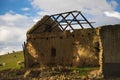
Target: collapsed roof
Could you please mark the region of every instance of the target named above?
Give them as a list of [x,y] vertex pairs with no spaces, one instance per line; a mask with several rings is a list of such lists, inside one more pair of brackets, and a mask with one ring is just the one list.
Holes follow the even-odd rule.
[[91,28],[95,28],[90,24],[94,22],[89,22],[85,17],[80,11],[71,11],[69,12],[68,12],[56,14],[49,16],[47,15],[45,16],[39,21],[27,32],[28,34],[33,33],[47,32],[56,31],[64,31],[68,28],[69,28],[73,30],[75,29],[74,26],[75,25],[79,26],[81,29],[85,29],[84,28],[83,24],[89,24],[87,25]]

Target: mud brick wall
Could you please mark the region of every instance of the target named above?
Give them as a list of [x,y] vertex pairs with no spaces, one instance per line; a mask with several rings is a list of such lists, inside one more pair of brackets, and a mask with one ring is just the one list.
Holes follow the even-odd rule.
[[120,25],[115,25],[113,26],[103,26],[100,30],[100,34],[101,40],[102,50],[101,55],[102,53],[101,60],[102,60],[101,63],[102,65],[101,66],[103,74],[105,77],[120,77]]
[[[27,34],[27,57],[28,55],[26,65],[28,65],[28,67],[31,67],[38,63],[38,64],[42,65],[50,65],[54,64],[54,65],[71,66],[79,66],[85,63],[82,61],[86,60],[86,63],[88,60],[88,63],[94,65],[98,65],[98,61],[99,45],[98,38],[97,29],[77,29],[72,32],[69,31],[69,30],[62,32],[50,32]],[[84,56],[84,60],[82,60],[83,58]]]

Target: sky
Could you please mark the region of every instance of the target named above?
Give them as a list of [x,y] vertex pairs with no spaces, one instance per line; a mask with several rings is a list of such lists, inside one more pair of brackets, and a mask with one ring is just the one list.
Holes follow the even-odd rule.
[[103,25],[120,24],[120,0],[0,0],[0,55],[10,52],[15,51],[22,50],[22,45],[25,40],[26,42],[26,31],[29,29],[39,20],[45,15],[49,15],[62,12],[77,10],[82,12],[87,18],[89,21],[93,21],[97,23],[93,24],[94,27],[98,27]]

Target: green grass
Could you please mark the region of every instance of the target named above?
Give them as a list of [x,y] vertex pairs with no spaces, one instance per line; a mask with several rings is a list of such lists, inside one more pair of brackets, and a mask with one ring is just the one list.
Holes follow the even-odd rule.
[[73,70],[79,71],[79,76],[84,76],[88,74],[89,72],[100,68],[98,67],[81,67],[79,68],[70,68]]
[[[10,69],[22,69],[20,68],[25,66],[23,65],[21,66],[16,63],[19,61],[24,61],[24,56],[22,51],[18,51],[20,52],[16,52],[4,55],[0,56],[0,63],[6,63],[6,65],[4,66],[0,66],[0,72],[1,70]],[[98,67],[78,67],[80,68],[69,67],[69,69],[77,71],[79,71],[79,76],[87,75],[89,71],[96,69],[98,69]]]
[[24,59],[23,52],[21,51],[12,53],[8,54],[2,55],[0,57],[0,63],[6,63],[6,65],[4,66],[0,66],[0,70],[11,69],[19,69],[25,65],[19,66],[21,65],[17,65],[17,62],[20,61],[24,61]]

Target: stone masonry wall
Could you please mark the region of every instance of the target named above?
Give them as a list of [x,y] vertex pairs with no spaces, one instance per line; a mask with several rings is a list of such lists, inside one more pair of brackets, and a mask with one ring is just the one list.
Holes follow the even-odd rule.
[[102,55],[101,58],[102,62],[101,60],[102,65],[101,66],[103,74],[105,77],[120,77],[120,25],[115,25],[113,26],[103,26],[100,30],[101,43],[102,47],[102,51],[100,55]]

